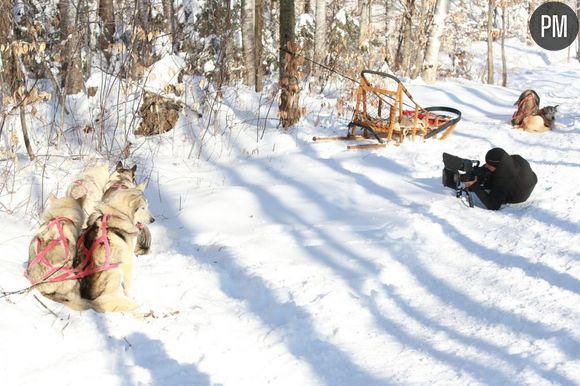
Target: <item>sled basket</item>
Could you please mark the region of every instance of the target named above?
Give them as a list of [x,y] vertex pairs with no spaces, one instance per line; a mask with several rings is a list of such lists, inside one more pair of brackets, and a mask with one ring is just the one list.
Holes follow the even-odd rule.
[[431,137],[435,138],[441,133],[440,141],[447,138],[452,132],[461,118],[461,112],[453,108],[440,106],[423,108],[418,105],[399,79],[390,74],[368,70],[363,70],[361,74],[361,80],[355,94],[355,110],[351,121],[348,125],[347,135],[343,137],[314,137],[314,141],[343,140],[363,141],[374,140],[378,142],[351,145],[346,148],[351,149],[382,147],[392,140],[402,143],[405,137],[411,137],[413,141],[417,136],[425,140]]

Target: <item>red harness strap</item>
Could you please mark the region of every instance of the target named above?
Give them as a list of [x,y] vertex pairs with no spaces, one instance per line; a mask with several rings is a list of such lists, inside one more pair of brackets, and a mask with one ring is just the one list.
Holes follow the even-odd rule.
[[523,129],[524,125],[523,118],[527,117],[529,112],[522,109],[522,107],[527,100],[531,98],[534,98],[534,94],[530,93],[524,97],[520,102],[518,105],[518,109],[516,111],[512,116],[512,121],[522,119],[522,122],[517,126]]
[[[85,233],[81,234],[77,245],[84,257],[77,269],[78,273],[71,279],[81,278],[96,273],[114,268],[120,265],[119,263],[110,263],[110,244],[107,235],[107,215],[103,215],[101,223],[101,236],[93,242],[90,248],[88,248],[84,245]],[[105,249],[105,264],[98,266],[96,265],[92,257],[94,252],[101,244]]]
[[[56,217],[48,223],[47,228],[54,226],[56,226],[59,236],[60,237],[49,242],[49,243],[42,251],[38,251],[40,247],[40,239],[36,237],[37,245],[37,256],[29,264],[25,275],[33,285],[43,282],[56,282],[66,280],[68,275],[75,270],[69,267],[65,267],[71,260],[69,249],[69,244],[64,234],[61,222],[64,221],[74,222],[70,219],[65,217]],[[62,242],[65,253],[65,261],[60,265],[56,267],[46,258],[47,254],[56,246]],[[36,282],[35,283],[29,275],[30,268],[37,264],[41,264],[45,266],[48,271],[44,278]],[[54,277],[52,276],[60,270],[64,273]]]
[[[85,233],[82,234],[78,241],[77,248],[85,256],[77,268],[64,267],[71,259],[68,246],[70,246],[63,232],[61,221],[73,221],[67,218],[59,217],[54,219],[49,222],[48,227],[52,226],[56,226],[59,234],[59,238],[51,241],[43,250],[39,252],[35,258],[30,264],[25,275],[33,285],[41,283],[51,283],[81,278],[119,266],[118,262],[114,264],[110,262],[110,244],[107,235],[107,216],[103,214],[101,225],[101,236],[95,240],[88,250],[84,245]],[[65,261],[57,267],[53,266],[51,262],[46,259],[48,252],[60,243],[63,244],[65,251]],[[28,273],[31,267],[37,264],[42,264],[49,270],[42,280],[35,282],[31,279]],[[99,245],[103,245],[105,249],[105,265],[97,266],[92,258],[93,253]],[[37,237],[37,251],[40,246],[40,241]],[[62,272],[58,276],[52,277],[56,272]]]

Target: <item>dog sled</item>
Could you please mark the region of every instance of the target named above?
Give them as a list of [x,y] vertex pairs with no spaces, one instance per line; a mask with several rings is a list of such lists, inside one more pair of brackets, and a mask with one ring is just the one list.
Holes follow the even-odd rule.
[[366,143],[348,145],[347,150],[357,149],[383,147],[392,140],[402,143],[405,138],[410,137],[413,141],[418,137],[423,139],[436,138],[441,133],[440,140],[446,139],[453,131],[461,118],[461,112],[453,108],[440,106],[422,108],[414,99],[399,79],[390,74],[368,70],[363,70],[361,74],[361,79],[356,93],[355,110],[351,121],[348,125],[348,131],[346,136],[323,137],[314,137],[313,141],[335,141],[339,140],[352,141],[362,141]]

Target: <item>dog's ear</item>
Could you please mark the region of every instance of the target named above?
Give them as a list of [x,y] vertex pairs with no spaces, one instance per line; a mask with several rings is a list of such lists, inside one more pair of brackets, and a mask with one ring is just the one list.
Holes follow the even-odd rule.
[[48,204],[51,205],[53,204],[56,199],[57,201],[57,197],[52,193],[50,193],[48,197]]
[[122,170],[123,169],[123,165],[121,161],[118,161],[116,165],[116,171],[118,171],[118,172]]
[[136,188],[137,189],[143,192],[144,192],[146,185],[145,183],[141,183],[137,185]]
[[77,185],[75,185],[72,189],[70,193],[70,196],[76,200],[78,200],[87,195],[87,190]]

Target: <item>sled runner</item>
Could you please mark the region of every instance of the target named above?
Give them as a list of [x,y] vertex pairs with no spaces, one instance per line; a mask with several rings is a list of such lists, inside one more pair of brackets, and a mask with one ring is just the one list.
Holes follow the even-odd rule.
[[[400,143],[409,135],[414,141],[417,136],[425,140],[441,133],[440,141],[447,138],[452,132],[461,118],[461,111],[448,107],[431,107],[423,108],[418,105],[399,79],[387,73],[365,70],[361,74],[361,79],[356,94],[356,105],[352,120],[348,125],[348,131],[346,136],[325,137],[314,137],[313,141],[328,141],[343,140],[358,141],[363,140],[368,143],[350,145],[346,149],[354,149],[383,147],[393,139]],[[369,143],[368,140],[376,140],[378,143]]]

